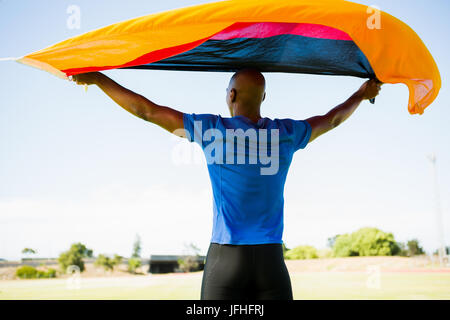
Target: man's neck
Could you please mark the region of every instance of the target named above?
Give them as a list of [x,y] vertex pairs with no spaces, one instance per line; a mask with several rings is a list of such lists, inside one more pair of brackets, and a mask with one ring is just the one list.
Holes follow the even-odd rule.
[[243,116],[247,118],[253,122],[256,123],[261,119],[261,116],[259,110],[256,112],[248,112],[248,108],[247,110],[239,110],[239,108],[236,108],[234,114],[234,116]]

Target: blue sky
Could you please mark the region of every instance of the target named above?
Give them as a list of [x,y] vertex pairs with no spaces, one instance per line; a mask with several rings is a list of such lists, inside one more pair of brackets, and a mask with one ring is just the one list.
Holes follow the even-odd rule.
[[[212,223],[212,194],[207,170],[204,161],[181,163],[176,156],[181,149],[186,154],[198,154],[199,149],[151,124],[134,117],[116,105],[96,87],[90,87],[86,94],[82,88],[41,71],[12,62],[0,62],[0,243],[0,258],[17,259],[23,247],[33,247],[42,256],[56,256],[73,242],[81,241],[99,253],[130,255],[135,234],[142,236],[143,255],[183,253],[185,243],[195,243],[205,255],[210,240]],[[331,235],[354,231],[363,226],[374,226],[393,233],[399,242],[417,237],[428,251],[438,247],[431,165],[426,156],[434,152],[437,156],[438,180],[447,244],[450,240],[450,120],[448,80],[449,72],[448,14],[450,6],[448,1],[356,1],[369,5],[375,5],[410,25],[422,39],[434,57],[441,72],[442,88],[437,100],[420,116],[407,113],[408,90],[404,85],[384,85],[375,105],[364,102],[351,118],[336,129],[319,138],[295,155],[285,187],[285,219],[284,240],[289,248],[306,243],[322,249]],[[78,34],[113,23],[155,12],[206,2],[202,1],[24,1],[0,0],[0,57],[21,56]],[[114,70],[104,72],[116,81],[156,102],[185,112],[227,114],[224,92],[232,73],[218,73],[130,70]],[[262,116],[303,119],[326,112],[349,97],[364,81],[356,78],[274,73],[266,75],[267,95],[262,107]],[[77,4],[81,11],[80,29],[69,29],[67,7]]]

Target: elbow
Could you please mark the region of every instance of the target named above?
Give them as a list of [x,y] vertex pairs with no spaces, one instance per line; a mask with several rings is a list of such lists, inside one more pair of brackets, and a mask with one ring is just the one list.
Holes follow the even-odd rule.
[[330,124],[331,129],[333,129],[339,126],[343,121],[344,120],[340,117],[336,116],[331,119]]
[[335,128],[341,124],[343,120],[342,116],[339,114],[338,110],[334,109],[333,109],[323,116],[321,117],[325,120],[324,123],[328,128],[328,130],[334,129]]
[[140,96],[137,102],[134,106],[135,115],[142,119],[150,122],[154,119],[155,115],[155,109],[151,107],[148,103],[148,101],[145,97],[141,96]]
[[151,120],[153,117],[152,113],[144,108],[142,108],[138,103],[137,105],[133,105],[131,109],[131,113],[140,118],[147,121],[151,121]]
[[154,117],[151,113],[147,112],[142,112],[135,114],[140,118],[146,121],[153,122]]

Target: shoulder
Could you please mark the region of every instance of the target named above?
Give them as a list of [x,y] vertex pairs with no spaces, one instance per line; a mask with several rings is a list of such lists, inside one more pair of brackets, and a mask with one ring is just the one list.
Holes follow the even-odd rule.
[[273,119],[276,120],[281,125],[279,126],[283,126],[287,129],[294,130],[300,128],[298,127],[302,128],[309,129],[307,128],[311,126],[310,125],[307,120],[297,120],[289,118],[286,118],[282,119]]
[[206,113],[198,113],[200,114],[194,113],[183,113],[183,117],[188,119],[201,120],[210,120],[217,119],[221,116],[219,115],[212,114]]
[[274,119],[277,121],[280,128],[280,131],[284,131],[284,134],[294,141],[295,149],[304,148],[308,142],[310,138],[312,130],[311,126],[307,120],[297,120],[289,118],[283,119]]
[[204,114],[188,113],[183,113],[183,120],[186,126],[187,123],[201,122],[203,124],[207,124],[211,126],[212,125],[217,123],[217,121],[221,118],[219,115],[202,113]]
[[273,119],[269,119],[269,123],[272,123],[273,125],[281,130],[285,130],[287,133],[292,132],[296,129],[297,121],[299,120],[295,120],[290,118],[275,118],[272,120]]

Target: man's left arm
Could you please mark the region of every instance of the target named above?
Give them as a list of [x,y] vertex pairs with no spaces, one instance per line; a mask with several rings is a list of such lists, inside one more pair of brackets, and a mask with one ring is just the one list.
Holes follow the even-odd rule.
[[375,80],[368,80],[351,96],[346,101],[332,109],[324,115],[317,116],[306,119],[306,121],[311,125],[311,136],[309,142],[311,142],[321,135],[335,128],[351,116],[363,100],[368,100],[374,98],[379,92],[381,84]]
[[145,97],[130,90],[120,85],[105,75],[99,72],[93,72],[73,76],[73,80],[78,84],[85,85],[95,84],[114,101],[123,108],[134,115],[142,119],[153,123],[180,137],[185,137],[183,122],[183,113],[169,107],[159,105],[151,101]]

